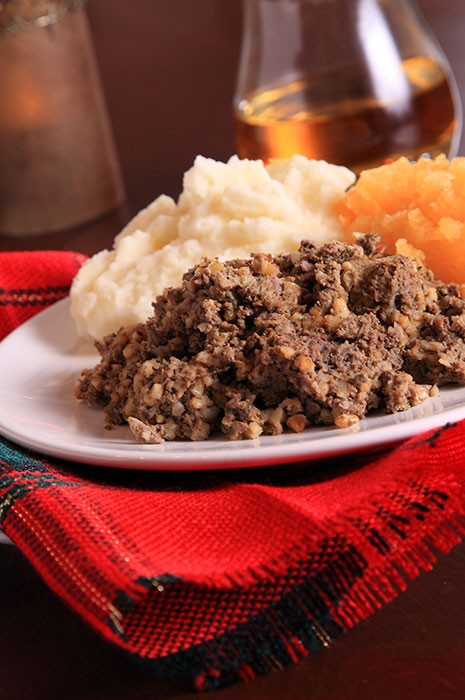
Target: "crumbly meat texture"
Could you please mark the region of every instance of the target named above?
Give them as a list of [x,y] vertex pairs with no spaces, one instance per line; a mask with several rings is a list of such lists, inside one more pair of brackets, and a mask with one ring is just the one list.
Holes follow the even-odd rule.
[[371,409],[382,408],[389,412],[403,411],[437,393],[436,385],[453,382],[465,384],[465,303],[460,285],[440,283],[414,258],[376,253],[376,237],[365,237],[356,245],[334,242],[318,247],[304,240],[298,253],[273,257],[261,254],[225,263],[207,259],[185,274],[181,287],[167,289],[154,303],[154,314],[146,323],[121,329],[97,344],[102,360],[95,368],[83,371],[74,394],[91,405],[103,406],[107,425],[128,422],[137,439],[154,443],[176,439],[205,440],[213,431],[221,431],[230,439],[255,438],[262,434],[278,434],[287,429],[298,432],[313,424],[334,424],[339,428],[351,427]]

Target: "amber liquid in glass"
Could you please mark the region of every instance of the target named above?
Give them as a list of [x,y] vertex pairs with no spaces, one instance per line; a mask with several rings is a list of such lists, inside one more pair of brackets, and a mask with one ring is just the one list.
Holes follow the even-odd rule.
[[446,75],[441,65],[429,57],[421,56],[405,60],[402,65],[404,73],[403,84],[392,99],[378,100],[372,96],[372,86],[352,69],[328,75],[313,81],[302,80],[274,87],[251,95],[241,101],[234,113],[236,142],[239,156],[245,158],[269,160],[277,158],[286,158],[297,153],[313,158],[347,166],[356,171],[389,161],[401,155],[414,159],[426,152],[434,156],[442,152],[448,154],[455,131],[459,127],[455,115],[453,99]]

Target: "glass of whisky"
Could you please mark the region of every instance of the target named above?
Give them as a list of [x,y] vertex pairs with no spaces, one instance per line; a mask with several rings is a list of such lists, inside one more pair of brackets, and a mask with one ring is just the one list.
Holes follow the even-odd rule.
[[237,149],[240,157],[269,161],[299,153],[309,157],[347,166],[357,172],[392,160],[402,155],[414,160],[425,152],[435,156],[442,152],[451,157],[457,154],[462,126],[462,110],[454,78],[444,54],[411,0],[243,0],[244,12],[243,38],[233,107]]

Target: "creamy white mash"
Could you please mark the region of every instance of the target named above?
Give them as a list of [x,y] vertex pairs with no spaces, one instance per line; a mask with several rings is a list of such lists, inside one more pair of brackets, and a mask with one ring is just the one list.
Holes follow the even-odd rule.
[[349,169],[297,155],[289,159],[274,162],[265,167],[261,161],[241,160],[235,155],[225,164],[198,155],[192,168],[185,173],[182,192],[177,203],[170,197],[162,195],[135,216],[116,238],[112,251],[105,250],[93,256],[78,273],[71,287],[71,309],[79,334],[100,338],[126,324],[144,321],[151,313],[153,300],[165,287],[179,285],[184,273],[204,257],[218,257],[223,260],[248,257],[252,251],[275,254],[297,250],[303,237],[319,244],[340,237],[343,231],[332,210],[335,203],[355,180],[355,176]]

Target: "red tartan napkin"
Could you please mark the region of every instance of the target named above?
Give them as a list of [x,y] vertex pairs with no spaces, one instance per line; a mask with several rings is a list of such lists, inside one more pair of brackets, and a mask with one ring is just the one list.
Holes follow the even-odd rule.
[[[465,533],[465,421],[416,437],[377,458],[362,455],[304,464],[224,472],[143,472],[95,468],[43,458],[2,440],[0,447],[0,525],[36,568],[49,586],[91,626],[154,673],[192,678],[198,688],[209,688],[248,679],[295,662],[321,647],[393,598],[410,580],[434,564],[434,548],[447,552]],[[3,335],[27,318],[65,294],[84,256],[60,252],[0,253],[0,328]]]

